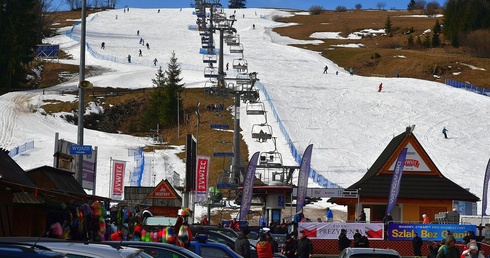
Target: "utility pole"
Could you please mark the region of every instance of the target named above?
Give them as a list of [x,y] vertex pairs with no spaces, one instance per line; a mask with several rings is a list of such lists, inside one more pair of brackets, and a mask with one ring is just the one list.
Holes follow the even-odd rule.
[[[81,34],[80,41],[80,55],[79,78],[79,82],[85,81],[85,56],[86,34],[86,0],[82,0]],[[78,131],[77,144],[81,146],[84,141],[83,131],[84,121],[84,110],[85,112],[84,103],[84,87],[80,87],[79,83],[79,94],[78,117]],[[83,188],[83,155],[76,155],[77,163],[77,180]]]

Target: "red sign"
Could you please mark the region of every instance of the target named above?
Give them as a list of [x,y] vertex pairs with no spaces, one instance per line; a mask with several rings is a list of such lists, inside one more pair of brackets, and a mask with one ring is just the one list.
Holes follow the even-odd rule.
[[112,194],[115,195],[123,195],[124,179],[125,166],[126,162],[125,161],[121,161],[113,160],[113,190]]
[[196,177],[196,193],[206,193],[208,184],[208,180],[209,162],[210,158],[205,156],[197,156]]
[[148,196],[152,198],[171,199],[177,199],[177,197],[175,193],[168,182],[169,181],[163,180],[161,183],[156,186],[154,191]]

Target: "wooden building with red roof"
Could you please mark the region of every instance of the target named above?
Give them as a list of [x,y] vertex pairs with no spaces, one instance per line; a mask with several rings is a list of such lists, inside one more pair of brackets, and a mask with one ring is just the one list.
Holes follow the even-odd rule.
[[355,221],[362,208],[368,215],[367,221],[382,221],[386,212],[393,172],[397,159],[404,148],[408,149],[401,178],[397,202],[391,213],[394,221],[400,221],[416,223],[422,223],[422,214],[426,214],[432,222],[438,212],[453,211],[453,201],[477,202],[481,200],[476,196],[444,176],[431,159],[413,133],[414,127],[407,127],[406,131],[394,137],[364,176],[346,189],[359,190],[359,198],[330,198],[328,202],[348,206],[348,221]]

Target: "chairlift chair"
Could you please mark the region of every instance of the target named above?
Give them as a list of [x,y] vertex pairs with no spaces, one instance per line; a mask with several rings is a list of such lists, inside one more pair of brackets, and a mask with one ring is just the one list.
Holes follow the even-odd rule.
[[204,72],[204,77],[207,78],[218,78],[219,74],[218,72],[218,68],[216,67],[205,67]]
[[239,46],[240,44],[240,38],[238,34],[234,34],[228,38],[227,39],[225,42],[227,45],[231,47],[232,46]]
[[239,45],[230,45],[230,53],[243,53],[244,49],[242,44],[237,44]]
[[220,141],[222,142],[217,142],[213,148],[213,157],[224,157],[224,158],[228,157],[232,157],[234,156],[234,152],[229,150],[233,147],[227,142],[226,142]]
[[233,172],[224,170],[219,177],[217,181],[217,188],[220,189],[224,189],[222,188],[228,189],[236,187],[239,184],[240,180],[239,175],[237,172]]
[[235,69],[239,72],[245,72],[246,74],[248,67],[248,63],[246,59],[240,58],[238,59],[234,59],[232,65],[233,63],[233,69]]
[[263,124],[254,124],[252,127],[252,137],[253,139],[257,139],[260,142],[265,142],[270,139],[272,139],[272,127],[266,123],[261,123]]
[[213,63],[213,64],[217,63],[217,55],[210,54],[207,54],[203,55],[203,63],[210,64],[208,63]]
[[246,111],[247,115],[265,115],[266,113],[265,106],[263,102],[259,101],[257,102],[248,102],[246,107]]
[[244,103],[252,102],[256,102],[260,99],[259,92],[256,90],[251,90],[242,94],[242,99]]
[[276,150],[272,151],[266,152],[261,152],[259,158],[259,163],[260,165],[264,165],[270,167],[277,167],[282,166],[283,162],[282,158],[282,154],[280,153]]

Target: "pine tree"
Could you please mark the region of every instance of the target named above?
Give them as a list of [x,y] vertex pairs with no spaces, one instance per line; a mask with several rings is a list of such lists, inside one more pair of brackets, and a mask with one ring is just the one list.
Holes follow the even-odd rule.
[[153,128],[158,124],[164,124],[167,119],[167,115],[165,112],[164,108],[166,105],[167,98],[166,97],[166,82],[165,73],[160,66],[156,74],[156,78],[151,80],[154,86],[155,86],[154,90],[149,97],[148,106],[145,110],[142,121],[142,126],[141,130],[148,131]]
[[407,44],[409,48],[412,48],[414,45],[415,44],[414,39],[412,35],[410,35],[407,40]]
[[393,35],[391,34],[392,32],[392,23],[390,17],[388,16],[386,21],[385,22],[385,33],[389,35]]
[[180,102],[180,93],[182,92],[184,84],[181,84],[182,78],[180,78],[181,70],[178,63],[174,52],[173,52],[166,72],[167,78],[166,88],[167,100],[165,110],[168,115],[166,120],[166,124],[176,125],[177,123],[178,113],[176,112],[183,110],[183,105],[181,100]]
[[246,8],[246,0],[229,0],[230,3],[228,7],[231,8]]
[[414,10],[415,6],[415,0],[411,0],[409,4],[407,6],[407,10],[411,12],[412,11]]
[[2,52],[0,56],[0,87],[6,87],[10,89],[14,87],[22,86],[25,81],[27,71],[25,66],[34,59],[33,49],[35,49],[40,37],[36,31],[36,20],[38,16],[37,0],[20,0],[12,1],[0,0],[0,36],[0,48]]

